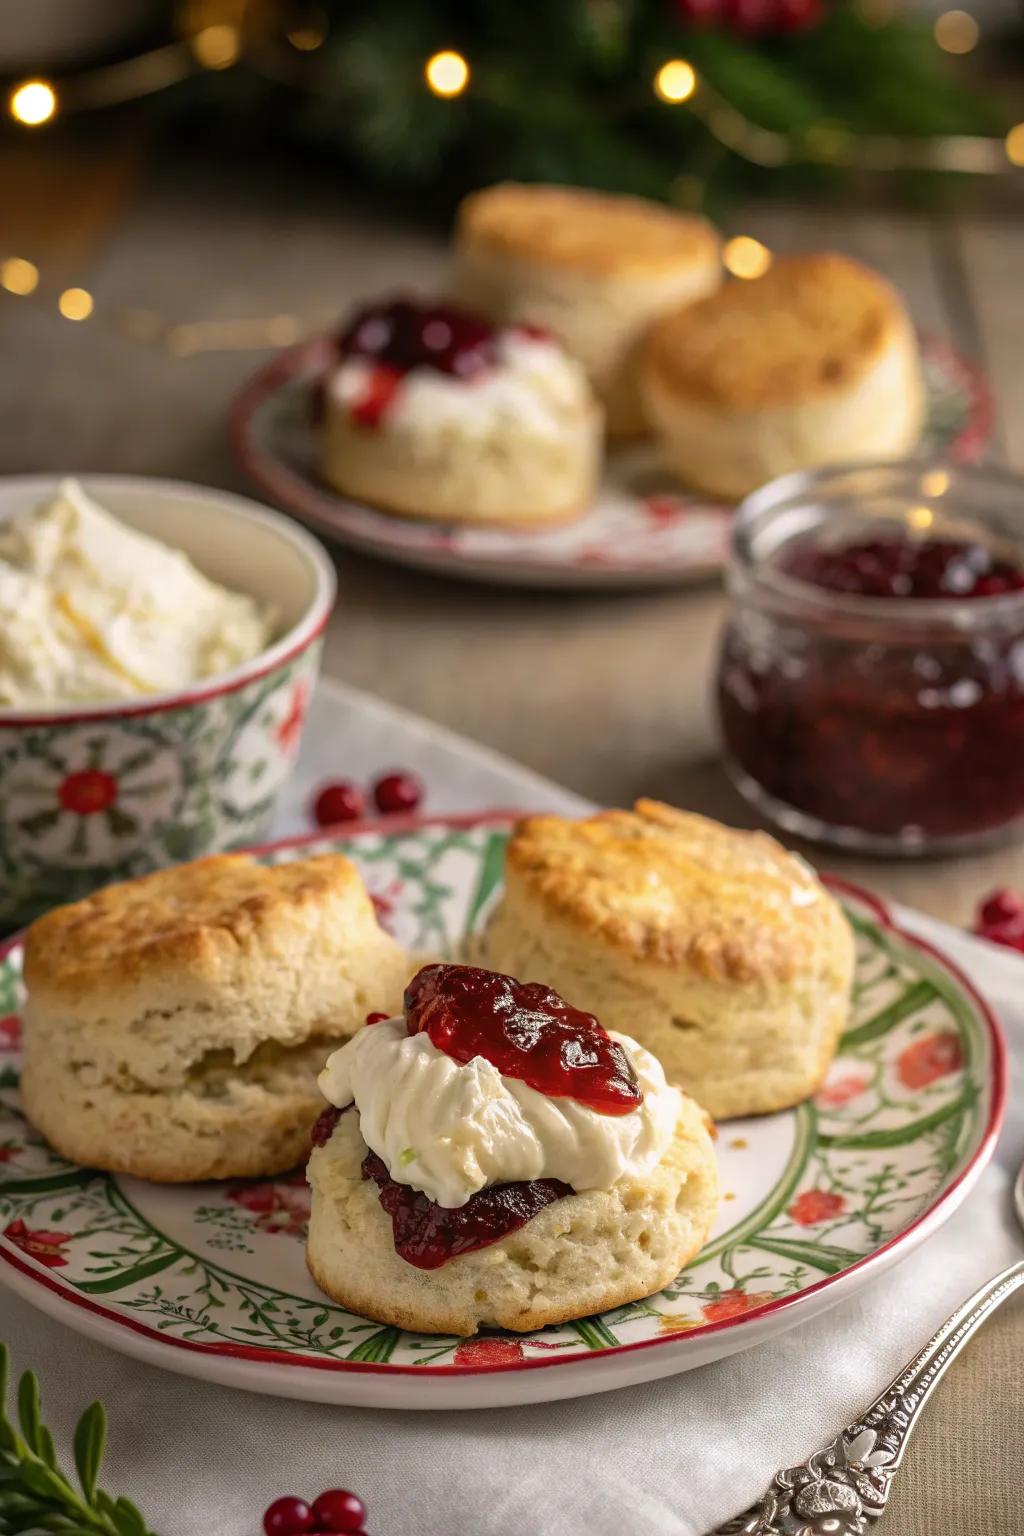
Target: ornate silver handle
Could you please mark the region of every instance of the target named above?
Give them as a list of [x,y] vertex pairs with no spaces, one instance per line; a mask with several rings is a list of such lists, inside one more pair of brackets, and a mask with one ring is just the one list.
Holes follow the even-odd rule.
[[930,1341],[859,1418],[801,1465],[778,1471],[763,1498],[745,1512],[716,1528],[709,1536],[865,1536],[869,1522],[884,1513],[894,1473],[900,1465],[911,1434],[931,1392],[957,1354],[993,1311],[1024,1283],[1023,1260],[1007,1268],[976,1291],[945,1322]]

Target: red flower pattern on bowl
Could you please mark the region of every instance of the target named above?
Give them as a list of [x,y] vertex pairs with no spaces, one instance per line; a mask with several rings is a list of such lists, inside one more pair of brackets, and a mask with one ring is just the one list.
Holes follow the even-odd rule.
[[310,1192],[304,1171],[299,1171],[288,1179],[238,1186],[227,1191],[227,1197],[255,1216],[254,1226],[267,1233],[304,1237],[310,1212]]
[[720,1295],[702,1306],[701,1313],[706,1322],[713,1323],[722,1322],[741,1315],[774,1300],[774,1292],[746,1292],[739,1288],[735,1288]]
[[310,692],[308,684],[304,680],[297,683],[292,693],[287,712],[277,726],[275,733],[278,744],[284,753],[291,754],[296,750],[301,733],[308,705]]
[[457,1345],[451,1362],[456,1366],[473,1368],[514,1365],[524,1359],[524,1350],[521,1341],[506,1338],[486,1336],[464,1340]]
[[70,772],[58,786],[58,797],[61,808],[79,816],[93,815],[107,810],[116,803],[118,796],[118,784],[114,774],[96,769],[85,769]]
[[897,1062],[897,1074],[902,1085],[909,1090],[916,1091],[927,1087],[943,1077],[960,1070],[963,1064],[962,1050],[959,1038],[954,1032],[936,1032],[917,1040],[902,1051]]
[[810,1189],[802,1192],[788,1209],[787,1213],[794,1222],[804,1226],[809,1226],[817,1224],[843,1212],[847,1205],[843,1196],[833,1191]]
[[4,1230],[4,1234],[13,1244],[48,1268],[62,1267],[68,1263],[68,1259],[62,1248],[71,1240],[72,1234],[64,1232],[28,1228],[22,1218],[16,1218]]
[[860,1095],[867,1087],[867,1078],[854,1074],[849,1074],[825,1084],[816,1096],[816,1100],[819,1105],[829,1108],[840,1107]]

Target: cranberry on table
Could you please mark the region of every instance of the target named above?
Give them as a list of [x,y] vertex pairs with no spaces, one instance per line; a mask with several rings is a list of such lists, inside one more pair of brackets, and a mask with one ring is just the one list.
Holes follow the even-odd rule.
[[314,1531],[315,1526],[313,1512],[309,1504],[300,1498],[292,1496],[284,1496],[273,1502],[266,1510],[263,1517],[263,1529],[267,1536],[303,1536]]
[[338,822],[357,820],[363,816],[365,809],[365,800],[362,791],[350,781],[340,780],[325,784],[315,796],[312,809],[315,822],[320,826],[328,826]]
[[318,1532],[341,1533],[361,1533],[366,1516],[365,1504],[354,1494],[341,1488],[324,1491],[313,1503],[312,1512]]
[[383,776],[376,781],[373,787],[373,797],[378,810],[385,815],[411,812],[418,808],[424,796],[424,785],[416,774],[405,771],[396,771]]

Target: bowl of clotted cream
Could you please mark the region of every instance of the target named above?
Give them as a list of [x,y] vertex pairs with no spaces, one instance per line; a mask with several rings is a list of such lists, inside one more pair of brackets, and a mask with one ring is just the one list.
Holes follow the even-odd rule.
[[319,663],[320,641],[336,590],[332,564],[316,540],[289,519],[232,494],[177,482],[117,476],[74,479],[34,476],[0,478],[0,928],[23,922],[55,903],[74,900],[99,886],[182,860],[255,842],[265,833],[281,786],[295,758]]

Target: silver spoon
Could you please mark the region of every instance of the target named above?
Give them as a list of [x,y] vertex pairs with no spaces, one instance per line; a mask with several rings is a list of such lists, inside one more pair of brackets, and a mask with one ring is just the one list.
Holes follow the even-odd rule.
[[[778,1471],[764,1496],[746,1511],[716,1528],[708,1536],[865,1536],[869,1522],[883,1515],[894,1477],[901,1464],[908,1441],[929,1398],[951,1362],[988,1317],[1024,1283],[1024,1259],[1001,1271],[962,1303],[915,1358],[893,1380],[860,1418],[800,1465]],[[1015,1181],[1013,1196],[1018,1222],[1024,1227],[1024,1164]]]

